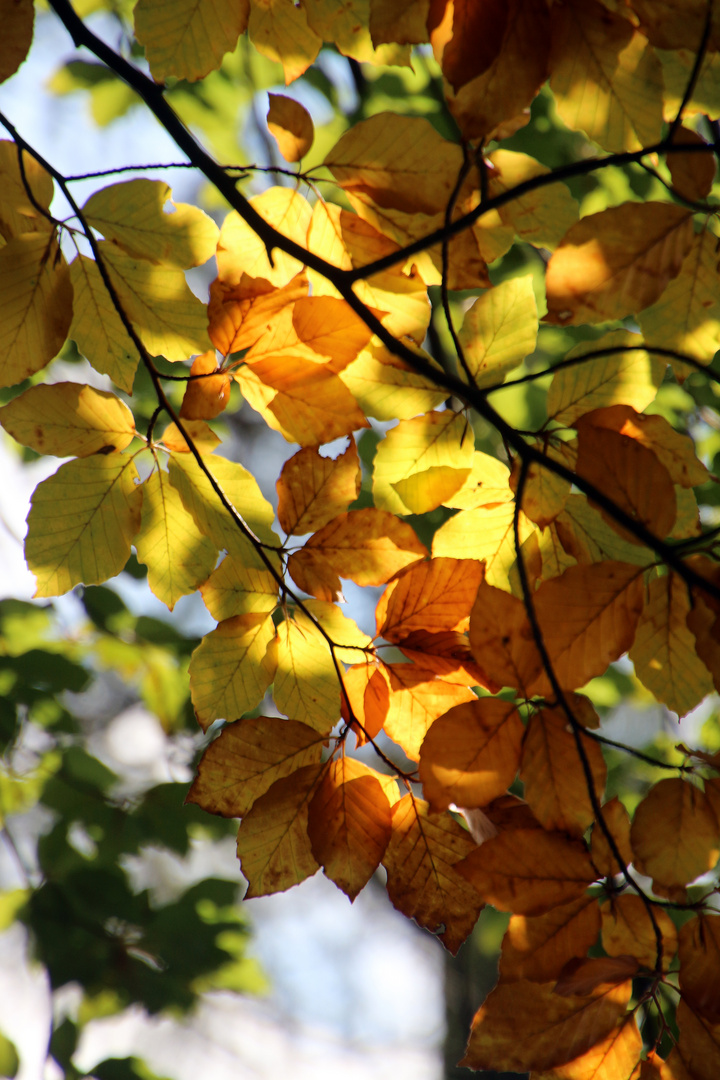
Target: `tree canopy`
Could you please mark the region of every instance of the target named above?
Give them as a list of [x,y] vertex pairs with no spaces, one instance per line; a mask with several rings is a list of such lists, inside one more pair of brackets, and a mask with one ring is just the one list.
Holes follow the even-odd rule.
[[[69,459],[34,490],[24,551],[42,600],[80,588],[95,628],[90,654],[153,685],[157,709],[183,714],[186,692],[202,732],[212,732],[182,810],[161,814],[172,843],[186,844],[189,820],[240,819],[236,846],[249,898],[288,889],[321,869],[352,901],[382,866],[393,905],[457,952],[486,904],[509,914],[496,986],[474,1019],[463,1065],[530,1073],[534,1080],[709,1080],[720,1074],[720,723],[711,695],[720,689],[720,366],[720,304],[717,158],[720,153],[720,15],[707,0],[156,0],[83,2],[47,1],[80,52],[53,73],[55,93],[85,92],[99,124],[140,106],[153,115],[204,184],[198,204],[174,202],[160,163],[128,162],[81,201],[73,192],[90,174],[64,175],[1,113],[0,190],[0,424],[26,451]],[[68,714],[54,695],[84,685],[94,664],[73,645],[41,635],[11,648],[12,604],[3,609],[10,695],[5,730],[11,758],[20,706],[62,731]],[[197,591],[217,625],[197,645],[153,620],[132,622],[103,584],[129,567],[169,609]],[[241,404],[288,442],[274,506],[227,448]],[[58,947],[41,920],[53,888],[67,898],[87,869],[59,833],[42,858],[47,877],[21,903],[47,961]],[[615,694],[666,706],[670,734],[641,749],[609,738],[600,724]],[[0,75],[11,78],[31,47],[32,0],[0,0]],[[123,910],[93,913],[95,938],[108,948],[109,918],[141,928],[123,954],[165,948],[155,915],[128,891]],[[180,903],[214,933],[241,920],[219,883]],[[42,798],[60,810],[76,784],[109,785],[74,749]],[[343,581],[373,598],[374,634],[343,612]],[[54,358],[88,361],[109,387],[53,378]],[[154,982],[168,977],[145,966],[143,985],[116,991],[153,1009]],[[206,300],[191,291],[184,273],[215,258]],[[678,723],[706,700],[706,725],[688,739]],[[201,972],[193,968],[175,985],[178,1004],[190,1003]],[[114,47],[90,26],[96,10],[112,16]],[[150,792],[132,813],[158,813],[163,793]],[[199,964],[218,976],[229,950]],[[57,960],[54,984],[79,976]],[[267,116],[256,116],[260,93],[269,88]],[[102,853],[110,875],[120,849]]]

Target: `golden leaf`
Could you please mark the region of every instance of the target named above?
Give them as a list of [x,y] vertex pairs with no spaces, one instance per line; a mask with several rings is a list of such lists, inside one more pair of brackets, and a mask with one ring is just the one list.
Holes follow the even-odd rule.
[[512,915],[503,940],[499,964],[500,978],[504,983],[521,980],[544,982],[558,977],[566,963],[573,958],[582,957],[596,941],[600,928],[600,912],[595,898],[585,895],[570,903],[553,908],[546,913],[538,916]]
[[636,809],[631,828],[631,840],[637,868],[662,887],[673,889],[681,888],[714,867],[720,853],[720,827],[706,796],[693,784],[678,777],[664,779],[655,784]]
[[313,122],[307,110],[298,102],[283,95],[270,93],[268,96],[270,105],[267,117],[268,128],[276,140],[281,153],[285,160],[291,163],[299,161],[306,155],[312,145],[314,134]]
[[170,77],[197,81],[221,65],[224,54],[235,49],[238,39],[247,27],[249,12],[249,0],[184,0],[139,0],[134,11],[135,34],[138,41],[145,46],[147,59],[154,78],[160,82]]
[[415,664],[385,664],[385,671],[389,681],[390,695],[384,726],[385,733],[404,750],[408,757],[418,761],[422,743],[432,723],[453,706],[478,700],[468,687],[437,680],[431,670],[418,669]]
[[471,609],[484,573],[483,566],[475,561],[438,558],[417,564],[404,572],[389,585],[379,602],[376,611],[377,636],[398,643],[417,630],[432,632],[467,629]]
[[633,956],[645,967],[655,970],[658,943],[656,925],[663,944],[663,956],[662,967],[666,972],[671,965],[677,950],[677,932],[669,915],[658,906],[653,906],[651,918],[646,905],[641,897],[633,894],[624,894],[605,901],[601,906],[602,924],[602,946],[609,956]]
[[298,77],[314,62],[322,44],[322,38],[309,26],[305,7],[295,7],[291,0],[250,0],[248,35],[255,48],[263,55],[282,64],[286,85]]
[[205,730],[217,719],[235,720],[259,704],[273,679],[276,667],[275,650],[271,647],[275,636],[273,621],[265,612],[234,616],[219,623],[216,629],[204,636],[200,644],[193,652],[189,667],[191,696],[199,724]]
[[0,410],[0,423],[15,440],[41,453],[63,457],[72,455],[84,457],[97,453],[107,453],[124,449],[129,445],[136,433],[133,416],[127,406],[113,394],[97,390],[88,385],[65,382],[31,387]]

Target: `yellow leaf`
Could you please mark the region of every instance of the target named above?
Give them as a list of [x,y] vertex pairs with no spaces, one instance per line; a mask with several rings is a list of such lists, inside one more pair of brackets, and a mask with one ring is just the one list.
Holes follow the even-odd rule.
[[219,233],[216,224],[196,206],[173,203],[171,188],[165,182],[140,178],[108,186],[92,195],[83,206],[84,217],[108,240],[116,242],[129,255],[155,263],[186,269],[203,264],[214,255]]
[[282,64],[286,85],[298,78],[314,61],[322,45],[322,38],[309,26],[305,6],[296,7],[292,0],[250,0],[250,10],[248,33],[251,42],[262,55]]
[[3,42],[0,57],[0,82],[4,81],[16,72],[28,54],[33,39],[34,7],[32,0],[2,0],[0,7],[0,19],[3,29]]
[[[678,274],[654,305],[641,313],[639,321],[648,344],[669,348],[688,354],[703,363],[709,363],[720,345],[720,305],[717,294],[717,257],[718,237],[710,227],[706,227],[694,238]],[[693,370],[679,361],[670,360],[679,378],[683,378]]]
[[308,21],[313,29],[327,42],[334,42],[339,52],[360,62],[378,65],[399,65],[410,66],[410,49],[394,43],[373,47],[369,27],[370,5],[368,0],[344,0],[341,5],[334,0],[307,0]]
[[285,718],[261,716],[242,719],[225,726],[218,737],[206,748],[198,765],[196,776],[186,798],[186,803],[195,803],[209,812],[228,817],[245,817],[255,801],[278,780],[288,776],[298,769],[320,764],[323,742],[317,732],[307,726]]
[[281,526],[288,535],[299,535],[317,531],[346,509],[359,496],[361,479],[360,464],[355,444],[352,439],[347,449],[335,459],[322,456],[315,447],[302,449],[285,463],[276,485],[278,493],[278,519]]
[[455,706],[433,722],[420,749],[419,772],[424,794],[433,810],[445,810],[453,803],[464,808],[482,807],[504,793],[514,780],[518,769],[524,726],[513,703],[491,697]]
[[388,42],[420,44],[427,40],[427,22],[430,4],[430,0],[370,0],[369,26],[374,46]]
[[720,1023],[720,917],[716,914],[702,912],[682,925],[679,936],[680,985],[683,996],[693,1009],[715,1024]]
[[278,582],[268,569],[248,566],[238,558],[227,555],[220,564],[199,588],[205,605],[216,620],[220,621],[238,615],[262,612],[271,613],[278,604]]
[[573,958],[584,956],[589,948],[595,944],[600,928],[600,912],[595,898],[586,894],[569,904],[558,906],[540,916],[512,915],[503,939],[499,965],[500,975],[503,983],[521,980],[544,982],[558,977],[566,963]]
[[309,803],[322,777],[324,766],[317,764],[298,769],[289,776],[276,780],[269,790],[259,797],[243,820],[238,831],[237,849],[242,871],[248,882],[247,898],[271,894],[288,889],[315,873],[319,866],[313,855],[307,831]]
[[720,852],[720,825],[705,795],[691,783],[680,778],[667,778],[655,784],[636,809],[631,828],[631,839],[637,870],[651,877],[661,888],[684,891],[683,887],[715,866]]
[[[202,420],[184,420],[182,425],[184,430],[196,448],[204,453],[211,453],[220,443],[220,437]],[[161,441],[164,447],[171,452],[182,453],[190,453],[190,446],[175,423],[171,422],[162,432]]]
[[220,66],[224,54],[235,49],[239,37],[247,27],[250,0],[227,0],[219,4],[214,0],[152,0],[139,0],[134,11],[135,34],[138,41],[145,46],[147,59],[154,78],[159,83],[169,77],[197,81]]
[[691,608],[687,587],[677,575],[671,573],[650,582],[647,598],[638,626],[636,638],[629,652],[639,679],[655,697],[682,718],[713,690],[712,677],[697,653],[695,637],[687,626],[686,620]]
[[70,267],[70,277],[74,293],[73,318],[68,334],[97,371],[110,376],[114,383],[127,393],[131,393],[139,356],[135,345],[129,335],[108,293],[95,261],[79,254]]
[[645,37],[624,17],[609,13],[606,6],[594,0],[573,0],[553,11],[553,40],[550,58],[550,83],[560,117],[570,128],[582,130],[605,149],[613,151],[635,150],[659,140],[662,126],[662,71],[660,63]]
[[[582,762],[566,716],[561,708],[541,710],[532,717],[528,725],[523,742],[520,776],[525,786],[524,797],[545,829],[562,831],[581,837],[595,817]],[[591,739],[585,739],[583,743],[597,801],[602,802],[607,772],[600,745]]]
[[650,549],[622,538],[589,503],[586,497],[571,493],[563,510],[555,520],[554,525],[565,551],[581,563],[594,563],[609,559],[647,567],[655,561]]
[[278,629],[277,666],[273,689],[273,698],[278,709],[319,731],[323,735],[328,734],[340,717],[340,688],[338,672],[327,640],[310,619],[298,610],[294,617],[286,619]]
[[[27,151],[22,151],[23,173],[37,206],[30,199],[20,169],[18,148],[14,142],[0,139],[0,236],[7,240],[27,232],[33,233],[53,230],[54,225],[40,210],[48,211],[53,198],[54,186],[50,175]],[[10,7],[17,8],[12,1]]]
[[[516,562],[517,555],[515,545],[513,521],[514,517],[514,505],[508,501],[497,505],[462,511],[451,518],[434,533],[432,557],[447,556],[485,561],[485,581],[506,589],[510,589],[510,572]],[[533,530],[532,525],[521,511],[519,523],[519,535],[521,545]]]
[[400,575],[388,587],[378,603],[376,611],[377,635],[393,642],[400,642],[413,632],[420,630],[432,632],[467,629],[471,609],[484,573],[482,565],[474,561],[445,558],[436,558],[415,565]]
[[[553,250],[578,218],[578,206],[566,186],[560,183],[552,183],[514,198],[499,210],[500,217],[504,223],[512,227],[519,238],[534,245]],[[547,175],[550,170],[525,154],[500,149],[492,152],[488,159],[493,168],[488,177],[488,194],[492,198],[538,176]]]
[[466,313],[459,337],[470,374],[475,385],[481,387],[502,383],[507,372],[518,366],[525,356],[534,351],[537,337],[537,312],[531,275],[509,279],[486,292],[475,301]]
[[157,468],[143,484],[143,500],[141,529],[135,541],[138,560],[148,567],[148,583],[156,596],[171,610],[180,597],[194,592],[213,570],[217,559],[217,547],[199,531],[192,517],[183,506],[179,493],[170,483],[168,474]]
[[407,793],[392,809],[392,836],[382,860],[387,872],[387,889],[390,900],[397,909],[437,936],[451,953],[455,954],[474,926],[483,903],[477,893],[457,871],[454,866],[476,847],[470,835],[449,813],[433,814],[425,802]]
[[333,641],[333,653],[336,658],[350,664],[356,664],[364,659],[364,654],[372,653],[372,640],[368,635],[361,631],[354,620],[344,614],[336,604],[311,599],[303,601],[304,608],[319,625],[319,628]]
[[31,387],[0,410],[0,423],[16,440],[42,454],[51,454],[59,457],[72,456],[85,457],[95,453],[106,453],[125,449],[136,434],[133,416],[128,407],[113,394],[97,390],[88,385],[65,382]]
[[[187,454],[174,454],[169,461],[170,482],[179,492],[186,510],[192,515],[200,531],[211,539],[216,547],[242,559],[247,566],[266,567],[235,519],[223,506],[217,494],[193,457]],[[242,465],[211,454],[205,461],[207,468],[241,519],[261,542],[275,547],[279,546],[279,541],[271,527],[275,513],[262,494],[253,476]]]
[[624,894],[607,900],[601,905],[602,927],[602,946],[609,956],[633,956],[645,967],[654,969],[657,961],[657,938],[653,919],[660,932],[663,944],[663,970],[667,971],[671,965],[677,950],[677,930],[667,913],[657,906],[652,907],[652,920],[642,897],[630,894]]
[[552,256],[547,268],[546,281],[548,313],[544,321],[560,325],[601,322],[634,314],[657,301],[670,280],[678,274],[693,240],[692,214],[684,208],[669,203],[651,202],[641,203],[631,202],[587,216],[570,229]]
[[207,315],[205,305],[190,291],[182,271],[171,266],[158,265],[124,254],[112,242],[104,241],[99,244],[99,249],[122,307],[148,351],[153,355],[161,355],[170,361],[186,360],[190,355],[206,351],[210,344],[207,332]]
[[96,584],[116,575],[123,569],[130,555],[130,546],[140,525],[142,490],[137,484],[138,476],[132,456],[114,455],[97,455],[65,463],[53,476],[39,483],[32,496],[25,550],[28,565],[38,578],[36,596],[54,596],[66,592],[78,583]]
[[217,719],[236,720],[245,712],[251,710],[261,701],[275,674],[274,638],[275,634],[272,618],[264,613],[238,615],[225,620],[203,638],[200,644],[193,652],[189,667],[191,696],[199,725],[205,730]]
[[386,734],[404,750],[409,758],[418,761],[420,750],[431,724],[454,706],[477,702],[476,696],[467,686],[450,683],[435,679],[433,670],[424,670],[413,664],[391,664],[384,667],[389,680],[390,696],[384,727]]
[[[250,277],[265,279],[276,287],[286,286],[303,268],[297,260],[277,249],[273,250],[272,265],[269,260],[265,244],[237,212],[233,211],[226,217],[221,229],[217,250],[218,278],[224,285],[235,286],[241,283],[244,273]],[[288,238],[305,247],[311,216],[311,208],[303,196],[289,188],[273,187],[250,200],[251,207],[271,226]],[[292,9],[292,0],[285,1]]]
[[344,756],[329,764],[310,803],[308,811],[308,830],[313,854],[329,878],[353,900],[375,872],[384,854],[391,835],[391,808],[377,775],[372,769],[358,761]]
[[0,250],[0,386],[9,386],[21,381],[42,368],[58,353],[66,339],[72,318],[73,291],[67,265],[54,235],[46,232],[26,232],[19,236],[10,238]]
[[[416,513],[434,509],[461,487],[469,475],[474,451],[474,434],[465,417],[448,410],[442,412],[432,412],[414,419],[400,422],[397,427],[391,429],[378,447],[374,462],[373,489],[375,505],[380,509],[403,515],[413,511],[403,501],[396,489],[397,484],[417,476],[416,485],[407,488]],[[425,474],[439,467],[446,470],[434,478]],[[454,487],[451,479],[453,470],[455,474]],[[428,496],[422,498],[426,487]]]
[[480,506],[489,506],[512,501],[514,496],[509,484],[510,473],[507,465],[492,456],[476,450],[473,455],[470,474],[460,489],[442,505],[458,509],[474,509]]
[[333,601],[340,590],[340,578],[347,578],[362,586],[383,584],[403,568],[424,558],[428,553],[411,527],[385,511],[367,508],[341,514],[313,535],[300,550],[292,554],[288,561],[288,568],[296,584],[319,599]]
[[314,137],[314,127],[310,115],[303,105],[296,101],[283,95],[269,93],[269,108],[267,116],[268,128],[276,140],[281,153],[285,160],[291,163],[300,161],[311,148]]
[[[643,342],[639,336],[625,331],[613,331],[597,340],[580,344],[568,353],[566,360],[578,359],[577,363],[563,368],[554,374],[548,393],[547,404],[548,417],[571,427],[579,416],[598,408],[627,403],[640,413],[654,398],[666,370],[666,361],[652,356],[651,352],[641,350],[622,352],[606,356],[591,355],[602,349],[620,349],[624,346],[639,347]],[[588,359],[583,362],[582,357],[587,355]]]
[[[340,378],[349,389],[367,416],[382,420],[406,420],[435,408],[445,399],[446,394],[436,388],[426,376],[413,372],[408,365],[390,353],[384,346],[371,342],[368,348],[362,351],[356,360],[341,372]],[[423,353],[423,358],[430,359]]]
[[[544,529],[562,512],[570,493],[571,483],[548,468],[533,462],[527,469],[521,504],[521,508],[527,517]],[[513,491],[517,492],[522,463],[516,459],[510,481],[510,486]],[[551,460],[559,456],[552,445],[545,446],[535,441],[536,448],[544,451]]]

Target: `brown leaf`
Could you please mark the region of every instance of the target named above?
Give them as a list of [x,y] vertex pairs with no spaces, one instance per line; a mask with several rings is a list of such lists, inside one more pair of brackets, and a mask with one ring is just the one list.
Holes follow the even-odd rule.
[[609,956],[633,955],[642,966],[654,970],[657,962],[657,939],[656,926],[661,936],[663,947],[662,970],[668,970],[677,950],[677,933],[671,918],[659,907],[654,905],[652,920],[642,897],[627,893],[607,900],[601,905],[602,925],[602,945]]
[[583,844],[560,833],[521,828],[502,832],[473,852],[458,866],[458,870],[473,884],[484,900],[501,910],[510,910],[517,914],[539,915],[559,905],[568,903],[582,895],[587,887],[595,878],[595,872]]
[[[626,866],[632,862],[632,850],[630,844],[630,821],[628,813],[624,806],[616,796],[602,806],[603,820],[611,834]],[[595,865],[606,876],[613,877],[620,872],[620,868],[598,820],[593,827],[591,845],[592,858]]]
[[720,1025],[720,915],[701,913],[684,924],[679,933],[680,987],[685,1001],[698,1013],[713,1024]]
[[[570,725],[562,709],[541,709],[532,717],[525,732],[520,770],[526,800],[545,829],[564,831],[581,837],[595,817],[582,764]],[[602,801],[607,772],[600,745],[591,739],[583,739],[583,745],[592,776],[596,800]]]
[[632,202],[585,217],[570,229],[549,261],[546,279],[548,311],[545,321],[559,325],[574,325],[620,318],[638,312],[656,301],[669,281],[678,273],[693,238],[692,215],[681,207],[666,203],[649,202],[644,204]]
[[357,665],[348,669],[342,678],[344,693],[341,698],[341,714],[346,723],[350,723],[356,736],[358,746],[364,745],[367,740],[375,738],[381,730],[386,717],[389,701],[389,689],[387,680],[381,667],[369,663]]
[[691,201],[703,200],[710,192],[715,178],[716,166],[714,156],[710,154],[683,153],[681,147],[705,145],[705,141],[698,133],[681,125],[673,135],[673,146],[679,146],[678,150],[669,152],[666,159],[674,190],[683,197]]
[[483,581],[479,587],[476,600],[471,613],[469,632],[470,642],[474,657],[486,678],[500,685],[514,687],[524,692],[538,680],[542,665],[524,605],[521,600],[498,588],[492,586]]
[[329,764],[308,808],[308,830],[313,854],[329,878],[353,900],[375,872],[385,852],[391,833],[391,808],[382,786],[373,770],[354,759],[343,757]]
[[249,811],[255,800],[264,794],[274,782],[304,767],[320,763],[323,741],[318,732],[303,724],[285,718],[261,716],[239,720],[226,726],[219,735],[205,750],[197,768],[197,773],[185,801],[197,804],[207,811],[227,817],[242,817]]
[[587,996],[604,984],[625,982],[637,973],[639,965],[637,959],[632,956],[593,958],[585,957],[571,959],[564,967],[554,989],[555,993],[564,996]]
[[397,643],[416,631],[438,632],[467,630],[469,617],[484,571],[483,565],[473,560],[460,560],[439,557],[417,564],[404,572],[386,589],[376,609],[377,635]]
[[439,633],[429,633],[419,630],[396,643],[405,656],[422,668],[433,671],[437,677],[445,681],[470,686],[480,685],[494,693],[500,688],[496,684],[489,682],[482,671],[474,662],[467,635],[454,631],[447,631]]
[[279,94],[268,93],[270,108],[267,114],[267,122],[270,132],[276,140],[282,156],[290,163],[298,162],[306,155],[312,145],[314,137],[314,128],[312,120],[306,108],[295,100]]
[[383,864],[387,871],[387,889],[390,900],[397,909],[440,938],[447,949],[454,954],[473,928],[483,904],[477,893],[456,870],[456,864],[476,846],[468,831],[458,824],[449,813],[433,814],[426,803],[408,793],[393,807],[392,836],[383,858]]
[[355,443],[351,440],[347,449],[335,459],[323,456],[313,446],[302,449],[285,463],[276,485],[278,496],[278,519],[283,530],[289,535],[300,535],[320,530],[349,506],[359,495],[361,479],[360,465]]
[[698,1012],[683,999],[678,1003],[676,1016],[680,1034],[676,1051],[693,1080],[715,1080],[720,1073],[720,1023],[713,1023]]
[[386,675],[389,680],[390,696],[384,727],[386,734],[403,749],[410,758],[418,760],[421,746],[431,724],[453,706],[478,700],[469,688],[435,679],[432,671],[420,669],[413,664],[385,664]]
[[662,887],[674,889],[682,888],[699,876],[714,867],[720,853],[720,825],[706,797],[694,784],[677,777],[662,780],[655,784],[636,809],[631,828],[631,840],[637,869],[651,877]]
[[420,749],[419,774],[424,793],[433,810],[444,810],[453,803],[464,808],[482,807],[506,791],[516,777],[524,728],[514,703],[492,698],[486,698],[458,705],[433,722]]
[[600,912],[595,898],[585,895],[568,904],[557,906],[540,916],[512,915],[502,945],[499,971],[503,982],[522,980],[544,982],[558,977],[566,963],[574,957],[583,957],[596,940],[600,929]]
[[631,994],[631,982],[600,987],[588,996],[563,997],[554,993],[554,983],[517,982],[498,984],[474,1018],[466,1055],[460,1064],[472,1069],[499,1068],[522,1072],[552,1068],[579,1057],[604,1040],[617,1026],[625,1012]]

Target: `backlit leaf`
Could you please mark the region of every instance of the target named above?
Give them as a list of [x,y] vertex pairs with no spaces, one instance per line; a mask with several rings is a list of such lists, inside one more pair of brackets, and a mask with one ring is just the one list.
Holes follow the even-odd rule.
[[704,199],[710,192],[715,178],[716,164],[711,155],[689,154],[683,152],[682,147],[704,145],[705,141],[698,133],[681,125],[674,134],[673,143],[680,149],[667,154],[667,163],[671,176],[673,188],[683,197],[692,201]]
[[341,713],[344,720],[351,725],[355,734],[358,746],[362,745],[369,739],[375,738],[382,728],[387,712],[389,700],[389,689],[387,680],[381,668],[369,663],[358,663],[343,673],[343,691],[341,699]]
[[124,455],[96,455],[66,463],[52,476],[40,483],[32,496],[25,550],[28,565],[37,578],[36,596],[52,596],[64,593],[79,583],[92,584],[105,581],[123,569],[130,555],[130,546],[140,526],[142,489],[137,486],[138,476],[132,456]]
[[570,903],[553,908],[546,913],[538,916],[512,915],[503,939],[500,960],[500,975],[504,983],[525,979],[535,982],[544,982],[559,976],[566,963],[573,958],[582,957],[596,941],[600,928],[600,915],[596,899],[586,895]]
[[692,1006],[681,999],[677,1007],[676,1017],[680,1033],[680,1037],[676,1050],[677,1054],[693,1080],[714,1080],[720,1065],[720,1023],[713,1023]]
[[390,804],[374,771],[356,760],[344,756],[329,765],[309,805],[308,830],[313,853],[327,876],[353,900],[378,867],[390,839],[392,814]]
[[469,629],[470,643],[475,660],[487,679],[501,686],[515,687],[525,693],[535,682],[541,671],[541,659],[534,641],[530,624],[522,601],[506,592],[483,581],[479,587],[476,600],[471,613]]
[[[644,1062],[640,1060],[644,1047],[637,1021],[633,1013],[628,1013],[616,1027],[584,1054],[568,1062],[553,1069],[550,1073],[536,1074],[536,1080],[587,1080],[587,1078],[616,1077],[625,1080],[639,1080]],[[622,963],[627,973],[632,963],[626,958]],[[622,975],[622,967],[618,966],[618,975]],[[598,964],[600,959],[592,962]]]
[[402,569],[424,558],[427,552],[410,526],[384,511],[368,508],[341,513],[311,537],[301,549],[290,556],[288,567],[294,580],[299,587],[321,599],[333,601],[340,592],[340,578],[346,578],[360,585],[382,585]]
[[278,709],[324,734],[328,734],[340,716],[340,687],[338,674],[328,642],[311,620],[298,610],[294,617],[286,619],[278,628],[277,667],[273,689],[273,697]]
[[716,817],[705,795],[691,783],[680,778],[666,778],[655,784],[636,809],[631,830],[631,840],[637,868],[652,878],[663,887],[673,889],[681,888],[715,866],[720,852],[720,828]]
[[286,890],[315,873],[319,866],[313,855],[307,829],[309,803],[321,779],[324,767],[318,764],[304,767],[277,781],[256,800],[240,825],[237,841],[237,851],[243,873],[248,882],[247,898],[271,894]]
[[448,950],[454,954],[471,931],[483,904],[476,892],[455,869],[457,863],[476,847],[469,833],[448,814],[433,814],[426,803],[408,793],[392,809],[392,835],[382,861],[387,871],[387,889],[390,900],[397,909],[439,937]]
[[41,453],[62,457],[72,455],[83,457],[100,452],[105,453],[126,449],[135,435],[134,419],[128,407],[114,395],[83,384],[65,382],[31,387],[0,410],[0,423],[17,441]]
[[685,1000],[700,1014],[714,1024],[720,1024],[720,915],[709,913],[702,913],[682,925],[679,935],[680,985]]
[[439,558],[417,564],[402,574],[388,586],[376,609],[377,636],[398,643],[417,630],[435,633],[448,630],[466,630],[469,620],[469,614],[483,576],[483,566],[475,561]]
[[371,343],[340,375],[341,380],[349,389],[367,415],[382,420],[397,419],[406,420],[433,409],[444,400],[445,394],[436,388],[426,376],[415,373],[403,361],[393,356],[386,348]]
[[138,560],[148,566],[148,582],[153,592],[171,610],[180,598],[195,591],[213,570],[217,559],[217,547],[199,531],[192,517],[184,507],[178,492],[171,484],[166,472],[156,469],[142,486],[143,496],[141,529],[135,541]]
[[658,942],[655,926],[657,926],[663,945],[663,958],[662,967],[665,971],[671,966],[677,950],[677,933],[674,925],[668,914],[656,905],[652,910],[652,919],[642,898],[638,895],[624,894],[605,901],[601,906],[602,922],[602,946],[609,956],[633,956],[644,966],[652,970],[656,967]]
[[239,558],[227,555],[199,588],[206,606],[215,619],[219,622],[236,615],[273,611],[278,601],[278,582],[267,568],[248,566]]
[[179,415],[182,419],[197,420],[214,418],[222,412],[229,403],[231,382],[229,375],[225,372],[219,372],[214,349],[210,350],[194,358],[190,371],[191,376],[207,376],[203,378],[195,378],[187,383]]
[[[613,839],[625,866],[631,864],[633,856],[630,841],[630,818],[623,804],[617,796],[602,805],[602,818]],[[613,877],[622,871],[611,849],[599,819],[593,827],[591,849],[593,861],[596,867],[609,877]]]
[[[513,227],[518,237],[532,244],[553,250],[578,218],[578,206],[566,186],[560,183],[555,183],[518,196],[500,208],[499,213],[503,222]],[[488,174],[488,190],[491,197],[502,193],[538,176],[547,174],[550,170],[527,155],[502,149],[493,151],[489,158],[494,170]]]
[[298,102],[283,95],[270,93],[267,120],[269,130],[276,140],[281,153],[287,162],[291,163],[299,161],[306,155],[312,145],[314,134],[313,122],[307,110]]
[[584,218],[570,229],[550,259],[546,279],[548,311],[545,321],[560,325],[572,325],[621,318],[650,306],[659,298],[669,281],[678,274],[693,239],[692,217],[687,210],[669,203],[648,202],[623,204]]
[[283,530],[290,536],[319,531],[339,514],[344,512],[359,494],[361,478],[360,465],[355,443],[351,440],[347,449],[335,459],[323,456],[313,447],[302,449],[286,462],[276,484],[278,495],[278,519]]
[[34,6],[31,0],[14,0],[2,3],[3,43],[0,58],[0,83],[15,73],[26,57],[32,43],[34,19]]
[[390,696],[384,728],[387,735],[402,748],[411,759],[418,761],[421,747],[431,723],[454,706],[477,700],[473,692],[466,686],[453,684],[435,679],[432,671],[419,669],[413,664],[391,664],[384,667],[389,680]]
[[251,42],[260,53],[272,60],[282,64],[286,85],[297,78],[314,62],[323,40],[309,27],[305,7],[295,7],[291,0],[250,0],[250,11],[248,33]]
[[307,295],[308,281],[304,272],[300,272],[284,286],[277,288],[263,278],[253,278],[243,273],[237,283],[229,284],[218,278],[210,284],[210,297],[208,305],[209,335],[214,345],[224,356],[252,346],[273,324],[276,316],[297,300]]
[[[505,1068],[520,1072],[552,1068],[577,1058],[605,1039],[617,1026],[625,1011],[631,992],[630,980],[619,985],[601,986],[587,996],[564,997],[554,993],[554,983],[520,981],[498,984],[474,1018],[466,1055],[460,1063],[474,1069],[492,1068],[500,1060]],[[518,1038],[518,1017],[522,1017],[522,1038]]]
[[134,11],[135,32],[138,41],[145,46],[147,59],[154,77],[158,82],[170,77],[197,81],[220,66],[224,54],[234,49],[240,36],[247,27],[249,8],[248,0],[235,0],[218,3],[213,0],[169,0],[151,3],[147,0],[139,0]]
[[243,713],[252,709],[261,701],[274,676],[276,664],[274,648],[270,647],[275,635],[272,619],[262,612],[235,616],[225,620],[204,637],[193,653],[190,663],[190,691],[199,724],[205,730],[217,719],[237,720]]
[[521,828],[503,832],[484,843],[481,848],[469,855],[458,868],[486,901],[498,909],[526,915],[540,915],[559,905],[568,903],[580,897],[595,878],[595,872],[583,844],[560,833]]
[[214,254],[218,236],[218,229],[214,222],[196,206],[172,203],[170,186],[164,182],[140,178],[105,187],[91,196],[84,205],[83,212],[88,221],[108,240],[112,240],[132,256],[184,269],[204,263]]
[[[514,505],[509,501],[488,507],[482,506],[476,509],[463,510],[450,519],[435,532],[433,540],[433,557],[452,556],[463,559],[485,560],[485,581],[506,589],[510,588],[510,572],[516,562],[517,556],[514,533]],[[521,545],[532,531],[532,525],[521,511],[518,522]]]
[[67,265],[54,235],[46,232],[26,232],[19,236],[10,238],[0,249],[0,386],[9,386],[19,382],[44,367],[60,350],[68,333],[72,317],[73,290]]
[[453,803],[464,808],[482,807],[504,793],[514,780],[518,769],[524,728],[514,704],[491,697],[456,706],[433,722],[423,742],[420,753],[419,772],[424,794],[433,810],[444,810]]
[[[221,229],[217,250],[218,279],[226,286],[237,286],[242,280],[243,274],[256,278],[264,278],[277,288],[287,285],[303,268],[297,260],[281,251],[274,249],[272,265],[269,260],[265,243],[234,210],[226,217]],[[311,207],[301,195],[289,188],[273,187],[250,200],[252,208],[270,225],[282,232],[284,236],[304,246],[311,217]],[[268,0],[275,3],[279,0]]]
[[131,393],[139,357],[138,351],[119,315],[107,291],[96,262],[85,256],[79,254],[70,267],[70,275],[73,291],[73,318],[68,333],[96,370],[111,377],[114,383],[127,393]]
[[322,739],[312,728],[289,719],[262,716],[239,720],[224,727],[220,734],[205,750],[199,763],[196,776],[186,798],[186,802],[195,803],[207,811],[229,817],[244,817],[258,798],[264,794],[276,781],[293,773],[298,769],[321,763]]
[[482,294],[466,312],[459,338],[473,382],[479,387],[502,383],[507,372],[518,366],[524,357],[535,350],[537,335],[537,312],[531,276],[510,279]]
[[[49,173],[26,151],[19,152],[15,142],[0,139],[0,175],[2,179],[0,186],[0,235],[6,240],[24,233],[49,232],[53,230],[53,223],[41,211],[49,209],[54,193],[53,181]],[[29,197],[25,182],[29,185],[34,202]],[[20,170],[20,156],[22,159],[24,178]],[[17,7],[12,0],[10,7]]]
[[[561,708],[541,710],[532,717],[528,725],[523,742],[520,775],[524,785],[524,795],[535,815],[546,829],[564,831],[581,837],[595,817],[582,761],[567,718]],[[582,743],[591,773],[595,796],[598,802],[602,802],[606,778],[606,769],[600,745],[589,738]]]

